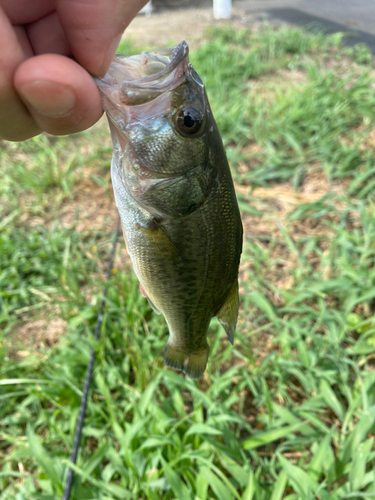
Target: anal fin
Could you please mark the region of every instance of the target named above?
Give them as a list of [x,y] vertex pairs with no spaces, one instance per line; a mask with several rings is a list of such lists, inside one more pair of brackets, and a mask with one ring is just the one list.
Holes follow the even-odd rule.
[[239,305],[238,286],[238,280],[236,279],[224,303],[216,315],[220,323],[223,327],[226,333],[231,344],[233,345],[234,337],[237,321]]

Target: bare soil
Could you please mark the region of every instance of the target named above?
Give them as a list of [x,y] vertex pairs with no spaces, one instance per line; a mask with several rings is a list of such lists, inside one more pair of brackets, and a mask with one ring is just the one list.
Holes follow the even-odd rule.
[[175,45],[183,40],[187,41],[193,50],[202,39],[202,36],[207,26],[214,22],[211,11],[206,9],[202,10],[187,9],[185,10],[173,11],[154,14],[149,17],[139,16],[135,18],[126,30],[124,34],[125,38],[129,37],[135,45],[145,46],[153,50]]
[[[207,27],[221,25],[228,23],[237,26],[243,26],[255,23],[259,25],[259,20],[252,15],[246,13],[244,10],[237,8],[232,8],[232,17],[230,21],[214,19],[212,5],[207,8],[207,3],[200,0],[193,2],[181,2],[181,5],[195,3],[199,8],[189,8],[166,11],[161,12],[158,10],[149,17],[141,16],[137,16],[125,31],[124,38],[129,37],[136,45],[145,46],[151,50],[155,50],[175,45],[183,40],[187,41],[191,50],[195,49],[204,39],[204,33]],[[172,3],[176,4],[177,2],[173,0]],[[205,4],[206,8],[202,8]]]

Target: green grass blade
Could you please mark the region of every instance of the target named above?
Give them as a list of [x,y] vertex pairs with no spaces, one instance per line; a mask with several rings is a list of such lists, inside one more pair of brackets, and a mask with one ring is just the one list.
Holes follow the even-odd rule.
[[305,425],[303,421],[295,424],[290,425],[255,434],[251,437],[245,440],[242,444],[242,448],[246,450],[254,449],[266,445],[283,438],[288,438],[290,434],[297,431]]

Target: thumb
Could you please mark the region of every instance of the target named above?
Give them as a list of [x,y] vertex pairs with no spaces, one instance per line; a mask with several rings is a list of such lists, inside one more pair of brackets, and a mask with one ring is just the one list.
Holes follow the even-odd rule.
[[57,0],[57,10],[60,21],[70,45],[73,54],[78,62],[90,73],[97,76],[103,76],[110,65],[123,32],[142,7],[146,4],[148,0]]

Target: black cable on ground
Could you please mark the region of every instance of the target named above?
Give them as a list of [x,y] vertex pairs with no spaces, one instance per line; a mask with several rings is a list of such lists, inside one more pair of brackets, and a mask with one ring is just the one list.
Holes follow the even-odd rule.
[[[95,359],[95,351],[93,348],[91,355],[86,375],[79,413],[76,426],[74,440],[70,460],[74,465],[76,463],[84,420],[88,397]],[[112,272],[118,237],[121,225],[119,217],[115,234],[111,256],[106,278],[106,285],[103,294],[103,298],[99,310],[94,335],[95,339],[99,339],[100,330],[103,318],[103,312],[106,301],[107,289],[107,285]],[[74,472],[72,468],[69,468],[62,500],[69,500],[74,476]]]

